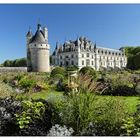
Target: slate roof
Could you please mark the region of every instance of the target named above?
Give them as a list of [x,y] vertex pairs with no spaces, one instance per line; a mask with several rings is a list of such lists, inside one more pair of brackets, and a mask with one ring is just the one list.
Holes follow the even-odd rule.
[[31,40],[30,43],[46,43],[44,35],[42,31],[41,30],[37,30],[35,34]]
[[32,32],[31,31],[27,31],[29,32],[26,34],[27,37],[30,36],[28,37],[32,36]]

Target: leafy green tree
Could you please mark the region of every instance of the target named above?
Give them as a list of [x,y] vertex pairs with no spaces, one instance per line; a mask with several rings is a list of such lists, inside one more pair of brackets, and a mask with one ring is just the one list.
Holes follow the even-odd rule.
[[123,48],[125,48],[125,53],[128,59],[127,68],[129,69],[136,70],[140,69],[140,62],[139,64],[140,58],[140,46],[135,47],[131,46],[127,46]]
[[6,60],[3,64],[3,66],[7,67],[11,67],[12,65],[12,61],[8,60]]
[[86,67],[81,68],[79,72],[81,74],[85,75],[86,74],[90,75],[94,78],[98,77],[97,76],[97,74],[95,70],[91,67],[90,66],[86,66]]
[[51,77],[54,78],[58,75],[60,75],[65,76],[66,72],[65,68],[61,67],[56,67],[52,70],[51,75]]
[[10,60],[6,60],[2,65],[5,67],[26,67],[27,65],[27,59],[26,58],[22,58],[20,59]]

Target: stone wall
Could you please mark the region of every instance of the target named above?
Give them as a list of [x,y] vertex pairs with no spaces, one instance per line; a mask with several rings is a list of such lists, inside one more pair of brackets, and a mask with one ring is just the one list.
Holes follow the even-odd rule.
[[5,72],[27,72],[27,67],[0,67],[0,73]]

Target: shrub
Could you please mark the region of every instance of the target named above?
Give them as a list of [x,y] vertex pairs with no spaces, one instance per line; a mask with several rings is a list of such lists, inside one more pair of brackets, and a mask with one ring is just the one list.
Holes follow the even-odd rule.
[[121,130],[120,128],[122,124],[122,121],[127,115],[125,111],[125,106],[124,101],[120,98],[106,97],[108,98],[100,98],[97,102],[95,106],[96,106],[94,112],[94,121],[92,123],[94,127],[93,128],[95,135],[100,136],[119,136],[121,134]]
[[51,108],[52,114],[52,125],[59,124],[61,124],[61,111],[63,107],[65,104],[64,105],[65,101],[65,97],[63,95],[59,94],[58,95],[54,93],[51,93],[51,95],[50,93],[48,97],[47,95],[47,101],[49,104]]
[[123,123],[121,127],[122,131],[121,135],[128,136],[140,136],[140,105],[137,105],[137,109],[136,113],[132,116],[130,116],[125,119],[123,119]]
[[107,86],[100,83],[102,82],[98,82],[94,80],[93,79],[90,75],[86,74],[82,75],[84,74],[79,74],[78,77],[77,81],[79,93],[90,93],[88,92],[98,93],[98,92],[102,93],[106,87]]
[[[99,98],[94,95],[90,93],[86,94],[81,94],[73,96],[72,96],[66,100],[60,111],[60,119],[61,125],[65,125],[69,127],[72,127],[74,131],[74,135],[85,135],[89,134],[91,135],[102,136],[106,136],[113,135],[111,136],[120,135],[121,131],[120,127],[122,123],[122,119],[125,117],[124,106],[123,101],[122,101],[119,99],[109,98],[105,99]],[[94,132],[93,135],[89,130],[89,124],[93,123],[94,128],[92,128]]]
[[19,86],[24,89],[25,89],[25,92],[29,92],[32,88],[33,89],[34,86],[35,88],[36,82],[35,81],[31,79],[24,78],[19,81]]
[[52,126],[51,119],[51,113],[52,113],[49,107],[49,104],[44,100],[39,99],[41,100],[27,101],[23,101],[22,104],[22,110],[21,112],[17,114],[17,113],[15,114],[17,122],[20,128],[19,135],[24,136],[46,136],[49,130]]
[[58,125],[57,123],[56,125],[51,128],[47,136],[71,136],[73,132],[73,129],[71,128],[68,129],[65,125],[63,127]]
[[124,96],[136,95],[136,92],[134,86],[135,85],[133,79],[132,75],[129,73],[124,73],[122,74],[113,74],[107,75],[107,79],[108,80],[104,81],[108,83],[108,87],[104,92],[103,94],[107,95]]
[[95,79],[97,76],[97,74],[95,70],[91,67],[90,66],[86,66],[86,67],[81,68],[79,72],[80,73],[84,75],[85,74],[87,74],[91,76]]
[[77,71],[78,69],[78,67],[76,66],[68,66],[70,67],[66,67],[66,71]]
[[28,136],[32,136],[47,135],[47,133],[52,126],[51,123],[51,111],[49,108],[49,106],[46,101],[42,100],[30,101],[24,101],[22,102],[13,98],[14,97],[7,97],[9,98],[0,99],[0,122],[0,135],[3,136],[24,136],[24,135]]
[[0,82],[0,96],[1,98],[8,97],[12,95],[14,95],[14,93],[11,87],[6,84],[2,82]]
[[21,105],[20,101],[16,100],[15,99],[10,97],[5,97],[7,98],[0,99],[0,135],[3,136],[13,136],[18,135],[19,129],[18,125],[16,123],[15,115],[13,114],[20,112],[21,110]]
[[60,67],[55,67],[51,72],[51,78],[55,78],[57,74],[58,76],[58,74],[64,76],[65,76],[65,72],[66,72],[64,68]]
[[45,105],[41,102],[34,102],[34,103],[30,101],[22,101],[22,105],[23,109],[22,113],[19,114],[15,114],[16,118],[20,128],[21,128],[21,129],[25,127],[26,128],[28,128],[29,122],[30,124],[33,120],[37,119],[41,119],[41,118],[45,111]]

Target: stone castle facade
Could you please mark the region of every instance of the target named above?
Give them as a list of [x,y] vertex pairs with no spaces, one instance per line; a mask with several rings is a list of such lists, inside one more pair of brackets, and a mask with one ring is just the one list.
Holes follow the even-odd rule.
[[119,49],[119,50],[107,48],[99,47],[101,46],[96,45],[96,43],[93,43],[85,37],[80,37],[76,39],[78,40],[72,41],[70,40],[65,42],[63,45],[58,43],[57,42],[56,47],[52,55],[52,62],[54,66],[65,66],[63,67],[72,66],[76,66],[79,68],[86,67],[84,66],[89,66],[93,68],[98,71],[98,70],[107,69],[121,69],[126,67],[127,61],[127,57],[125,56],[125,52],[123,48]]
[[37,30],[35,34],[33,35],[31,31],[32,30],[29,30],[26,36],[27,42],[27,71],[30,72],[30,71],[37,72],[50,72],[50,45],[48,43],[48,30],[45,26],[42,30],[42,28],[40,24],[37,25]]
[[[79,37],[74,41],[70,40],[65,42],[63,45],[58,43],[57,42],[56,47],[52,55],[52,62],[53,66],[65,66],[63,67],[72,66],[76,66],[80,69],[85,66],[89,66],[93,68],[98,71],[98,70],[107,69],[116,69],[114,68],[120,69],[125,68],[127,63],[127,58],[126,58],[124,49],[122,48],[118,50],[114,49],[104,48],[97,45],[85,37]],[[34,72],[50,72],[50,46],[48,43],[48,29],[45,27],[42,28],[40,24],[38,24],[36,34],[35,32],[34,36],[30,29],[26,35],[27,43],[27,71],[29,72],[33,71]]]

